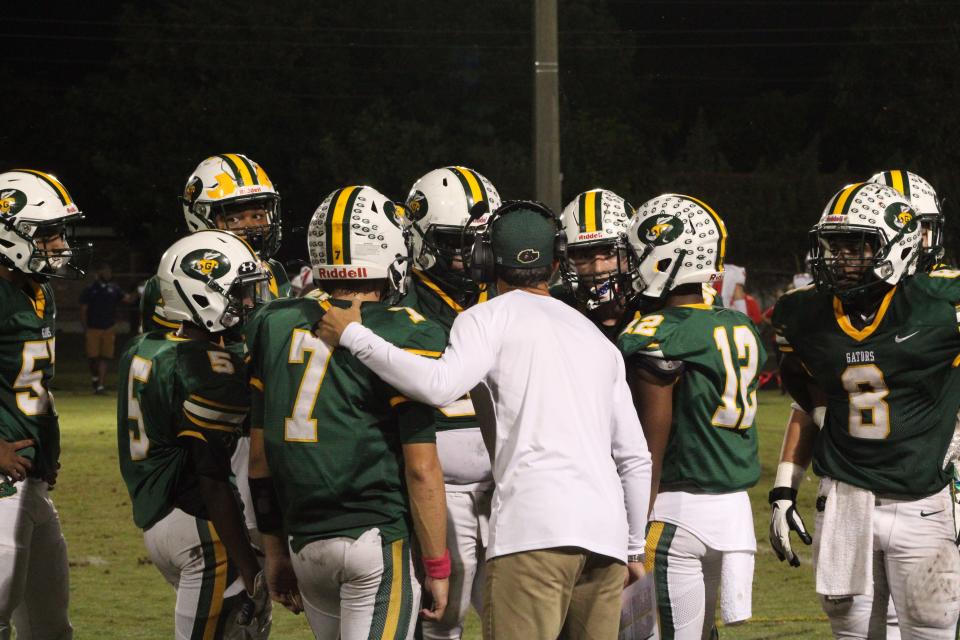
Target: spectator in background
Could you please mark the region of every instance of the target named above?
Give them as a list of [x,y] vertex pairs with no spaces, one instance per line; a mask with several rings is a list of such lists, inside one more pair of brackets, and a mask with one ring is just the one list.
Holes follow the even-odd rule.
[[105,390],[105,382],[108,363],[114,356],[116,313],[118,302],[130,303],[135,299],[136,293],[126,293],[112,281],[112,268],[106,263],[100,263],[97,268],[97,279],[83,290],[80,299],[80,321],[85,333],[86,354],[88,358],[91,376],[91,383],[96,394],[103,394]]
[[762,323],[761,308],[756,299],[745,291],[746,269],[742,267],[727,263],[724,268],[722,282],[721,295],[724,307],[736,309],[749,317],[758,326]]

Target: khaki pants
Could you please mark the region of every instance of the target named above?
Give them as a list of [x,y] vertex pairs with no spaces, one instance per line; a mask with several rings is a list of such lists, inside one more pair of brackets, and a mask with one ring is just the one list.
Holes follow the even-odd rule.
[[111,359],[114,357],[115,339],[115,327],[111,327],[107,329],[100,329],[88,328],[86,331],[86,353],[88,358],[98,358]]
[[626,575],[625,565],[620,561],[578,548],[563,547],[525,552],[496,557],[487,562],[482,621],[484,640],[553,640],[559,637],[565,640],[617,640],[623,585]]

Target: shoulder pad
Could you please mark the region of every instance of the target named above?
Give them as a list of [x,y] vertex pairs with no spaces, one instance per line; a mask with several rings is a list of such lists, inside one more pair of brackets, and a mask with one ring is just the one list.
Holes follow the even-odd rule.
[[930,297],[949,301],[953,303],[960,302],[960,270],[952,269],[938,269],[925,274],[917,274],[909,278],[907,286],[911,286],[918,289]]

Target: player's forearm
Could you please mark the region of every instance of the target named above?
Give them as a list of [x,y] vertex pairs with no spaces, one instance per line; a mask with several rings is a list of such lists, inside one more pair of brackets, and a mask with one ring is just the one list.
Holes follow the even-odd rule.
[[803,469],[808,467],[812,459],[813,445],[818,432],[818,428],[811,416],[801,409],[794,408],[786,426],[780,456],[780,462],[788,462],[796,465]]
[[633,399],[650,454],[651,464],[651,472],[649,510],[653,508],[659,489],[662,465],[672,426],[672,392],[673,386],[651,378],[643,379],[640,375],[635,373],[630,380]]
[[237,564],[248,592],[252,592],[254,588],[254,580],[260,569],[255,554],[248,537],[246,525],[229,481],[200,476],[200,486],[208,515],[228,553],[229,558]]
[[428,460],[411,463],[407,462],[405,466],[405,473],[414,528],[423,556],[429,558],[438,558],[444,555],[446,548],[446,511],[445,494],[442,470],[438,458],[432,461]]
[[261,532],[261,538],[264,555],[269,559],[279,557],[289,557],[289,547],[287,543],[285,534],[282,532],[266,533]]

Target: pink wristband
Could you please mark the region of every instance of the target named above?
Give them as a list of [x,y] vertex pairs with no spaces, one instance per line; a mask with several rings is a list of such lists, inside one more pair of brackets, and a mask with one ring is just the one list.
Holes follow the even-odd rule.
[[422,560],[426,575],[431,578],[436,579],[445,579],[449,577],[451,572],[451,564],[449,550],[448,548],[440,558],[428,558],[424,557]]

